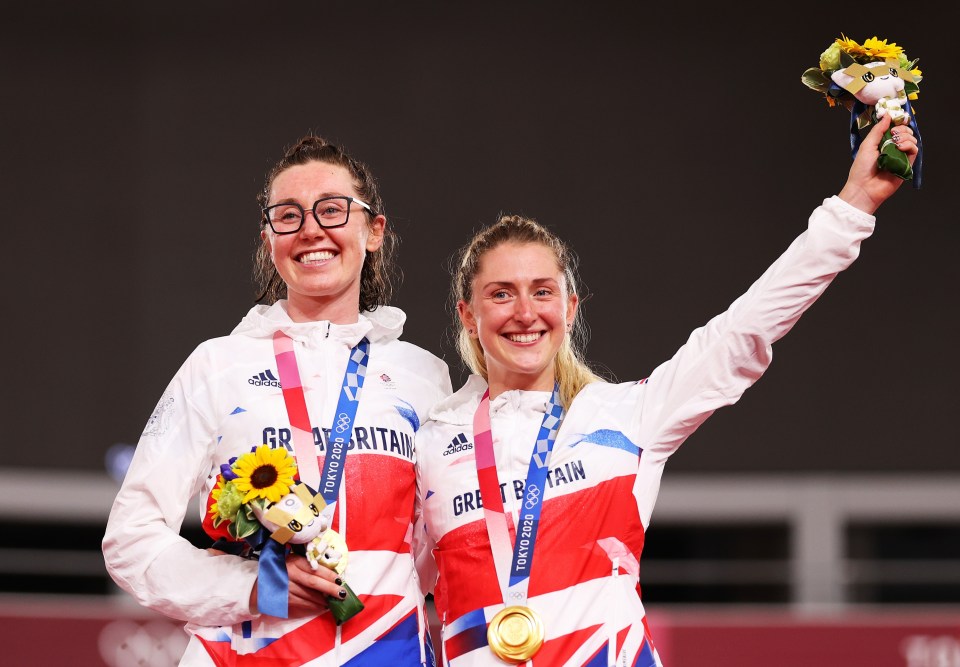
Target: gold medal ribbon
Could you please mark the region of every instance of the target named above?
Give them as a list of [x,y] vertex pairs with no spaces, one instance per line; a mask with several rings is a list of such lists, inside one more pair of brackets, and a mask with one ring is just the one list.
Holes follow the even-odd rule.
[[502,497],[494,452],[488,390],[483,394],[474,416],[475,461],[488,536],[505,606],[491,620],[487,629],[488,644],[492,652],[504,661],[516,663],[528,660],[543,646],[545,635],[544,626],[539,614],[526,605],[532,563],[551,454],[563,416],[563,409],[559,399],[559,386],[555,383],[530,459],[516,531],[516,539],[512,545]]

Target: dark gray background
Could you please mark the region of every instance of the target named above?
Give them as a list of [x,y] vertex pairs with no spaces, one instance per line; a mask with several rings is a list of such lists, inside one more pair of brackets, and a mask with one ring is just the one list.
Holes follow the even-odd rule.
[[534,216],[570,241],[581,257],[592,360],[625,381],[645,376],[684,341],[689,331],[726,307],[802,231],[809,211],[840,188],[850,163],[846,115],[800,84],[800,75],[841,31],[861,42],[874,34],[902,44],[926,74],[916,108],[926,150],[923,189],[904,188],[879,211],[878,229],[859,259],[777,347],[772,368],[737,405],[712,417],[673,459],[672,471],[957,471],[960,457],[955,430],[958,323],[956,308],[958,230],[952,197],[958,189],[955,72],[957,9],[935,13],[831,4],[777,9],[773,16],[739,4],[719,3],[709,10],[622,3],[219,2],[69,3],[61,0],[8,5],[0,31],[4,100],[2,107],[6,310],[4,370],[5,466],[101,469],[110,445],[135,441],[170,377],[200,340],[228,333],[253,302],[249,260],[258,238],[256,194],[268,169],[301,134],[316,130],[368,163],[380,180],[390,222],[399,233],[404,280],[394,302],[410,315],[405,337],[446,357],[456,384],[465,376],[448,340],[447,260],[475,229],[505,211]]

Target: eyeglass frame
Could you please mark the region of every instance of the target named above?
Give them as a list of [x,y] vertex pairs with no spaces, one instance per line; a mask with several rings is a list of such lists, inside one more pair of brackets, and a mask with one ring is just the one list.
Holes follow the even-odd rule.
[[[313,213],[316,222],[322,229],[331,229],[343,227],[348,223],[351,208],[353,203],[357,203],[372,215],[377,215],[371,206],[358,198],[344,195],[333,195],[324,197],[315,201],[309,210]],[[280,235],[293,234],[301,231],[306,220],[307,212],[297,201],[270,205],[261,209],[262,218],[261,225],[265,223],[269,225],[274,234]],[[289,231],[277,231],[274,227],[268,211],[283,206],[294,206],[301,211],[301,221],[297,229]],[[323,201],[336,200],[347,200],[346,218],[343,223],[332,225],[325,225],[317,213],[317,206]]]

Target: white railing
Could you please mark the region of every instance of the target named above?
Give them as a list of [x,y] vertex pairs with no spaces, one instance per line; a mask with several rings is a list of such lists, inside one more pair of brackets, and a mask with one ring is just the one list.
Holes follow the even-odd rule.
[[[782,522],[791,528],[791,552],[786,568],[775,563],[745,560],[708,564],[703,561],[652,564],[649,573],[668,572],[671,579],[697,578],[697,571],[739,582],[789,580],[792,603],[798,610],[813,612],[846,605],[847,584],[855,577],[888,581],[957,583],[960,578],[960,562],[946,560],[923,563],[852,561],[846,556],[845,528],[852,521],[915,523],[946,522],[960,524],[960,474],[928,475],[767,474],[719,475],[670,474],[666,472],[651,526],[653,540],[657,525],[708,524],[724,525],[767,521]],[[0,521],[43,524],[104,524],[118,486],[106,473],[8,469],[0,471],[3,501],[0,505]],[[50,574],[65,574],[65,568],[79,574],[102,572],[102,561],[97,553],[77,553],[68,558],[62,549],[54,559],[43,555],[31,544],[21,549],[0,549],[0,573],[39,573],[50,567]]]
[[[764,520],[786,521],[791,528],[790,580],[793,603],[799,608],[809,610],[844,604],[851,566],[870,567],[865,563],[854,564],[846,559],[845,528],[852,521],[897,522],[960,522],[960,475],[669,475],[664,476],[658,503],[653,515],[652,528],[658,522],[675,524],[687,522],[720,524]],[[960,562],[927,563],[924,568],[934,567],[955,583],[960,575]]]

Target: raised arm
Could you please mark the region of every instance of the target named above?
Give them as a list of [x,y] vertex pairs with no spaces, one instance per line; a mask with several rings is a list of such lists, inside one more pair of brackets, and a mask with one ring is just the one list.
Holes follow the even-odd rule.
[[[860,244],[874,229],[873,212],[903,184],[902,179],[877,168],[879,143],[890,119],[882,119],[863,141],[839,196],[829,198],[811,214],[807,229],[728,310],[693,332],[671,360],[661,365],[651,375],[646,387],[637,391],[644,396],[636,420],[642,446],[669,456],[715,409],[734,403],[765,371],[772,359],[772,344],[787,333],[839,273],[858,257]],[[897,146],[913,161],[917,153],[917,142],[909,126],[894,127]]]

